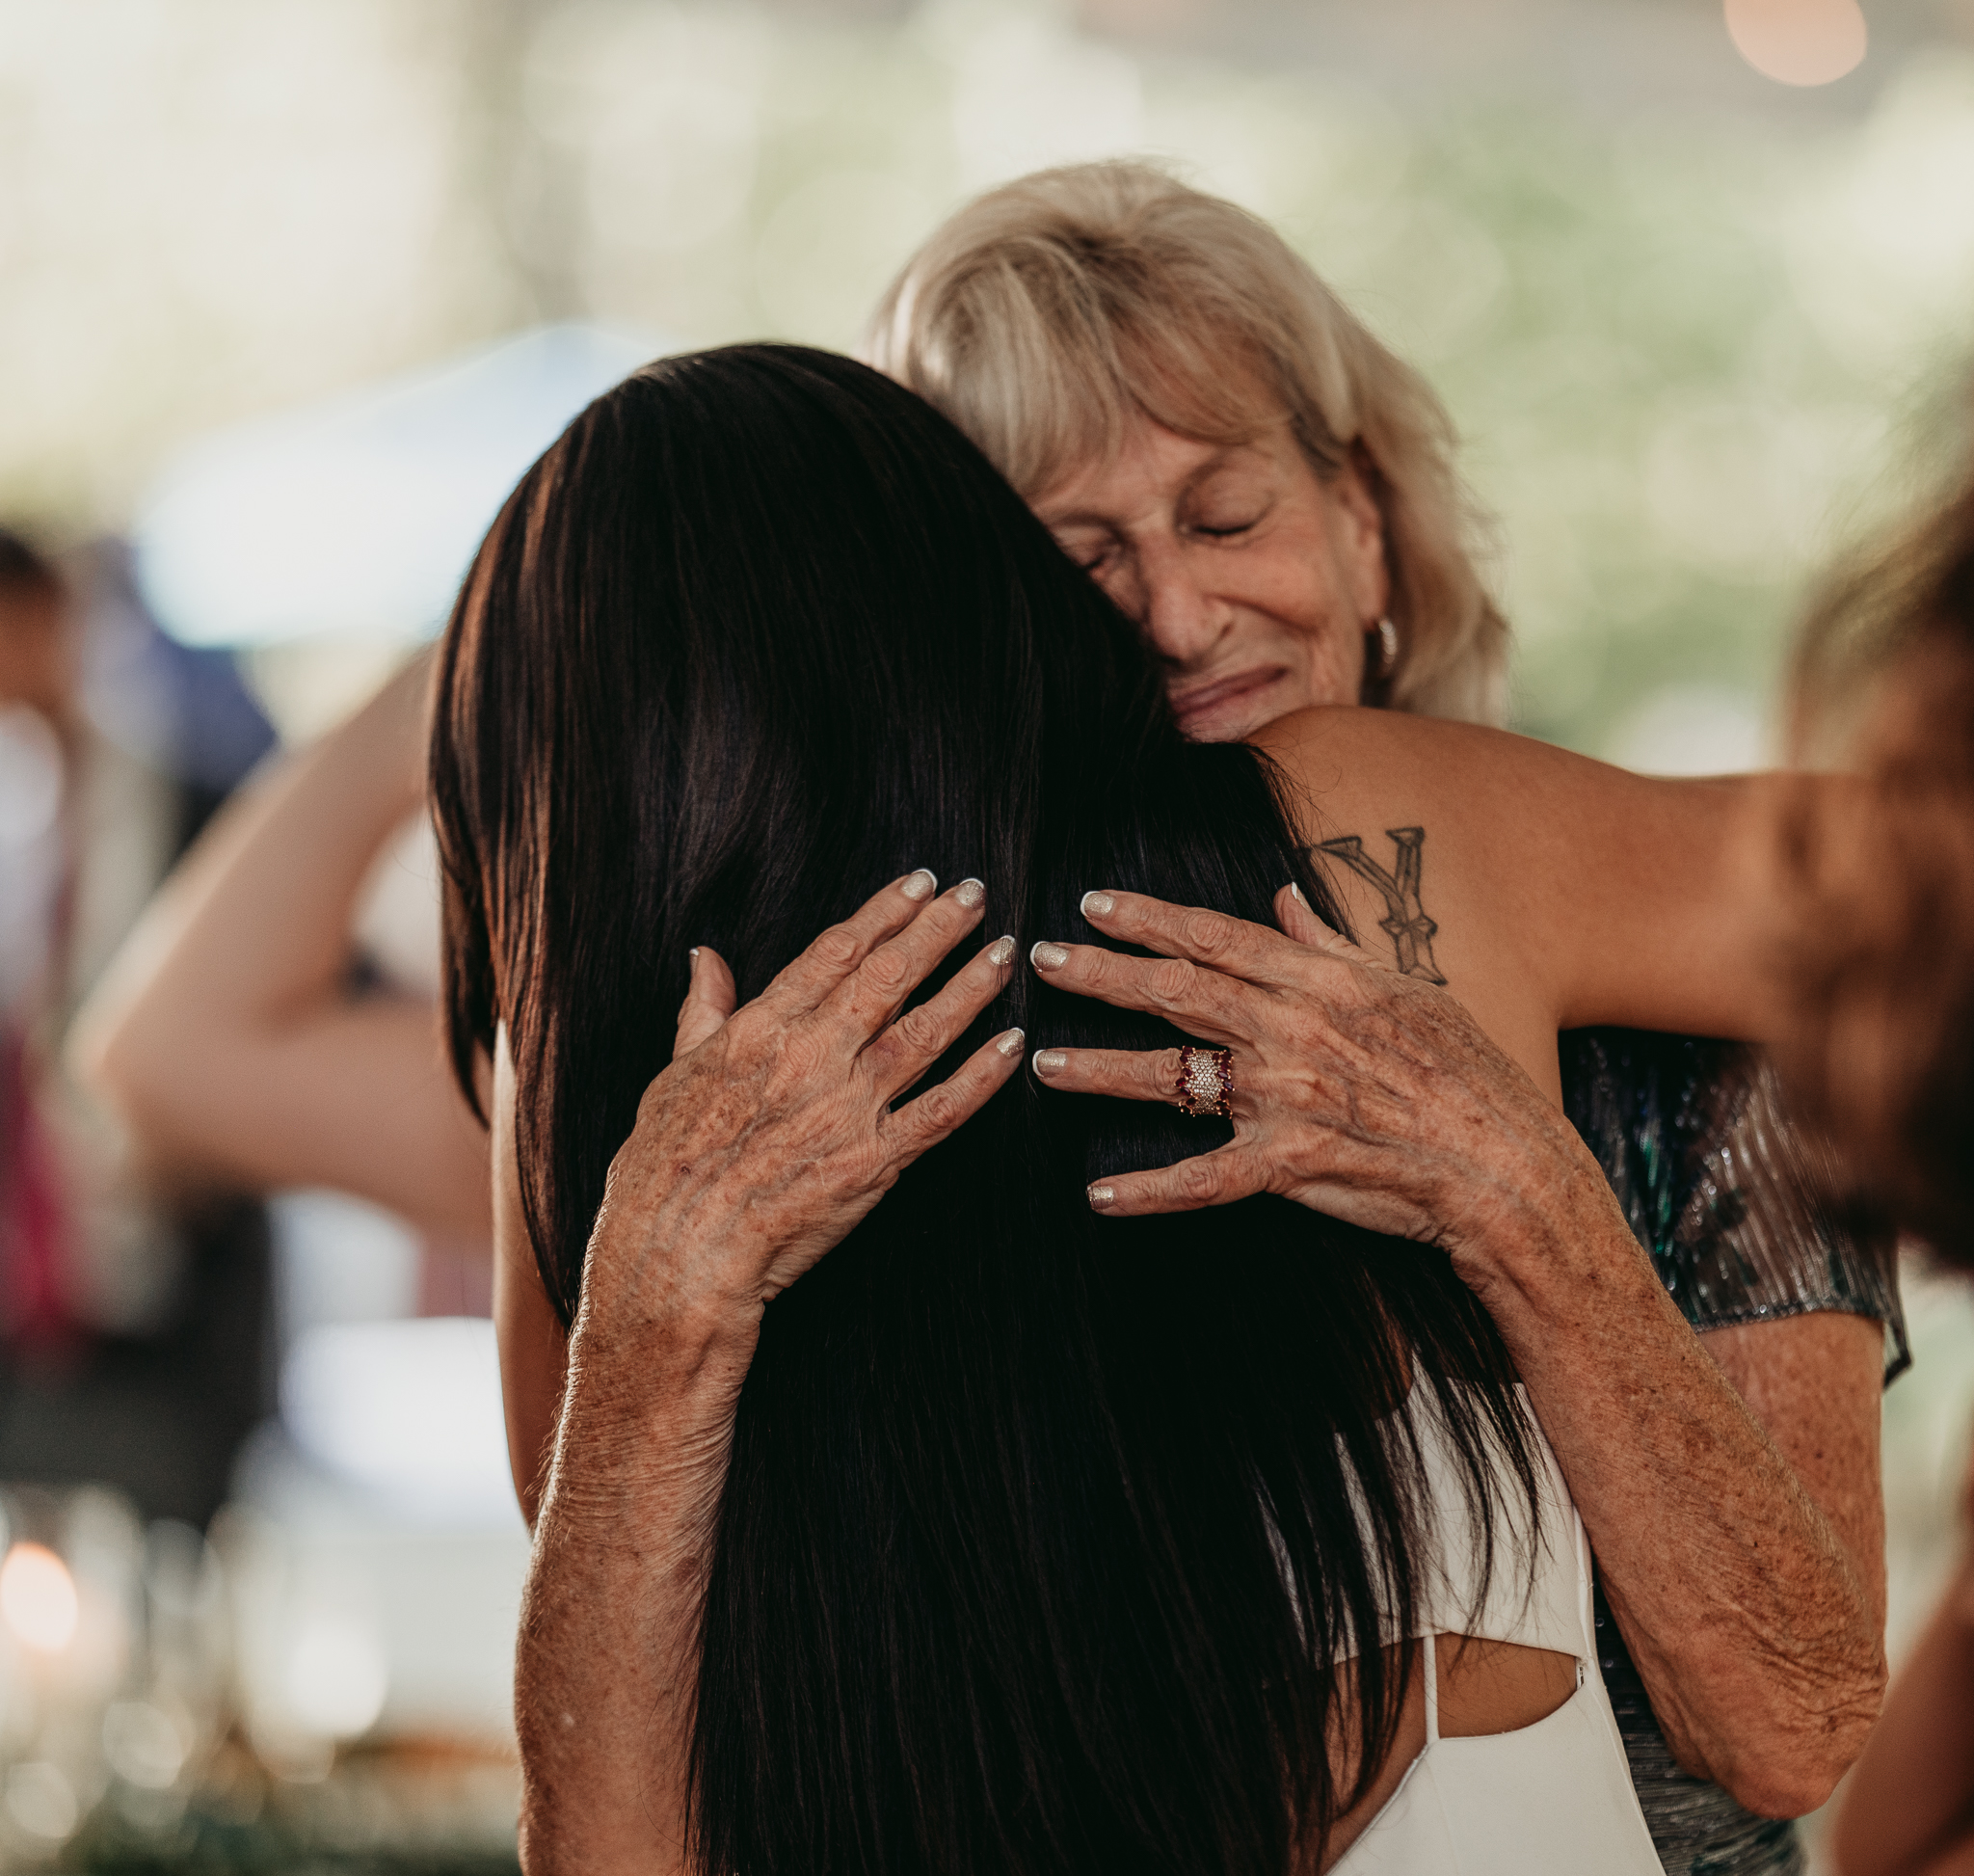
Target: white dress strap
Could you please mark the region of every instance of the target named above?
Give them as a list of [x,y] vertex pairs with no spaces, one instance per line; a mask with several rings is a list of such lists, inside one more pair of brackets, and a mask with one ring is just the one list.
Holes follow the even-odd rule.
[[1424,1637],[1425,1711],[1426,1717],[1426,1746],[1428,1750],[1439,1741],[1439,1725],[1436,1658],[1436,1637],[1429,1629]]

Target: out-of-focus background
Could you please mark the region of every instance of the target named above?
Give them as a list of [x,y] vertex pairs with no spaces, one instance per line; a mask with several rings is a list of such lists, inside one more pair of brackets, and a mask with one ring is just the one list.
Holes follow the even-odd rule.
[[[525,1544],[503,1470],[482,1265],[333,1193],[173,1197],[129,1177],[110,1130],[53,1068],[53,1040],[171,862],[255,760],[333,723],[439,624],[470,548],[510,481],[578,406],[644,356],[734,338],[780,335],[846,348],[894,268],[943,214],[983,186],[1053,161],[1150,152],[1265,214],[1449,399],[1498,535],[1521,727],[1584,750],[1667,773],[1752,764],[1770,748],[1779,657],[1809,574],[1843,541],[1896,504],[1974,337],[1974,8],[1967,1],[1614,0],[7,0],[0,7],[0,519],[57,555],[85,627],[82,784],[62,808],[61,759],[17,710],[0,709],[0,1042],[15,1206],[0,1341],[0,1475],[12,1545],[0,1569],[0,1863],[227,1853],[243,1868],[316,1855],[460,1869],[512,1861],[508,1648]],[[1941,1568],[1974,1387],[1974,1313],[1951,1285],[1910,1286],[1916,1366],[1886,1399],[1896,1651]],[[373,896],[372,967],[393,970],[391,901],[430,892],[406,861]],[[28,1257],[38,1180],[67,1194],[60,1271]]]

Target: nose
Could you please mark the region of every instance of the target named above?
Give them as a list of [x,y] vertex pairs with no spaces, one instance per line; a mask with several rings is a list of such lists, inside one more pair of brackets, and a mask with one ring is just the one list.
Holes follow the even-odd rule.
[[1198,666],[1224,637],[1232,622],[1232,608],[1204,586],[1182,549],[1173,544],[1160,551],[1141,553],[1138,571],[1142,610],[1138,619],[1161,657],[1182,670]]

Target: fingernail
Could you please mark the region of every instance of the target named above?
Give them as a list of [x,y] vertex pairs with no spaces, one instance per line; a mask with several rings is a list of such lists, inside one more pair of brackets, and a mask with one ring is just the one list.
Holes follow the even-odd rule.
[[937,876],[928,870],[920,869],[907,876],[900,884],[900,890],[904,896],[913,900],[924,900],[937,891]]
[[1001,968],[1009,963],[1016,951],[1016,941],[1012,935],[1004,935],[994,943],[987,951],[989,963]]
[[1031,948],[1029,958],[1031,965],[1038,970],[1048,970],[1058,969],[1069,960],[1070,952],[1064,946],[1049,941],[1039,941]]
[[953,897],[960,905],[969,909],[978,906],[983,900],[985,896],[984,884],[976,878],[969,877],[961,882],[955,890]]
[[1093,1184],[1087,1188],[1088,1202],[1093,1210],[1102,1211],[1107,1209],[1115,1200],[1114,1189],[1107,1184]]
[[1046,1077],[1065,1067],[1068,1059],[1065,1052],[1058,1049],[1045,1049],[1034,1052],[1031,1062],[1033,1072],[1039,1077]]
[[1021,1051],[1025,1043],[1025,1032],[1018,1028],[1008,1031],[997,1039],[996,1045],[1000,1053],[1005,1057],[1015,1056]]
[[1102,891],[1091,891],[1084,894],[1080,901],[1080,908],[1084,917],[1107,915],[1114,909],[1115,899],[1109,893]]
[[700,953],[700,948],[695,946],[689,949],[688,953],[689,960],[695,961]]
[[1290,891],[1296,900],[1306,905],[1307,901],[1299,884],[1291,881]]

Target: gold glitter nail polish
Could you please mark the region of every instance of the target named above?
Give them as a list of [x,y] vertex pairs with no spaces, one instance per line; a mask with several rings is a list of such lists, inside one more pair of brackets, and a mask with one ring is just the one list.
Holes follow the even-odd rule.
[[1009,963],[1015,953],[1016,942],[1012,935],[1003,935],[989,948],[987,953],[988,961],[998,967],[1003,967]]
[[1031,964],[1042,970],[1057,969],[1069,961],[1070,952],[1064,946],[1049,941],[1038,941],[1031,949],[1029,955]]

